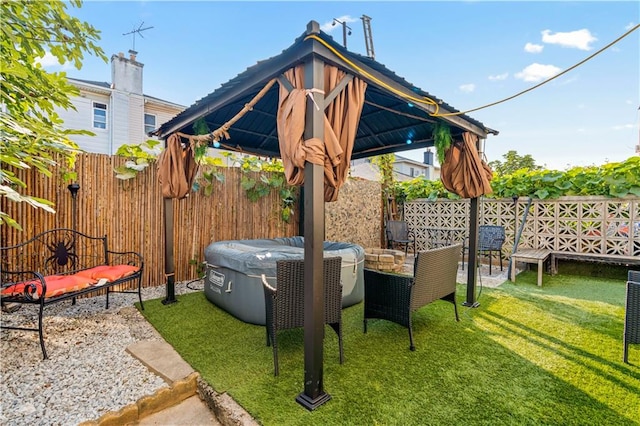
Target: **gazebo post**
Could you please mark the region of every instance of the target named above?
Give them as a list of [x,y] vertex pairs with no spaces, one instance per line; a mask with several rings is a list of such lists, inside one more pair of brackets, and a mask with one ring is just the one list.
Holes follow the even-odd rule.
[[165,251],[165,277],[167,281],[166,284],[166,298],[162,300],[162,304],[169,304],[177,302],[175,295],[175,265],[173,251],[174,247],[173,230],[173,200],[170,198],[164,198],[163,209],[163,215],[165,243],[164,245]]
[[[324,297],[323,258],[325,217],[324,210],[324,166],[306,162],[304,172],[305,176],[304,189],[304,328],[304,391],[296,397],[296,401],[310,411],[330,400],[331,396],[324,391],[323,384]],[[317,138],[324,141],[324,93],[312,93],[316,103],[307,100],[304,139]],[[305,88],[324,89],[324,64],[320,59],[313,57],[305,65]],[[312,21],[307,27],[307,34],[319,33],[319,25]]]
[[476,300],[477,270],[476,264],[477,260],[478,231],[479,225],[479,217],[478,213],[479,209],[478,197],[470,198],[469,234],[468,260],[467,265],[467,284],[466,301],[462,303],[464,306],[473,307],[478,307],[479,304]]

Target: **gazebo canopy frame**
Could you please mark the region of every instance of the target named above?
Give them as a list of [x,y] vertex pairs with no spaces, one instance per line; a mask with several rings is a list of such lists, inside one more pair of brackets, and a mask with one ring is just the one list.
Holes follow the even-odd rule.
[[[362,158],[414,149],[434,146],[433,130],[436,123],[443,122],[449,125],[453,139],[462,139],[462,134],[467,132],[477,136],[479,141],[498,133],[403,79],[375,60],[348,51],[320,30],[318,22],[310,21],[305,32],[289,47],[276,56],[257,63],[192,105],[152,133],[164,139],[174,134],[194,135],[193,126],[196,121],[204,121],[212,132],[209,136],[210,144],[229,150],[271,157],[281,157],[276,119],[279,103],[279,85],[289,84],[283,73],[296,66],[304,66],[304,86],[308,91],[304,132],[304,140],[324,138],[324,108],[353,77],[363,80],[367,85],[364,103],[353,145],[352,159]],[[304,260],[305,264],[304,390],[295,399],[305,408],[312,410],[332,398],[323,390],[323,336],[324,318],[322,265],[325,221],[324,214],[324,169],[322,165],[306,162],[304,168],[303,205]],[[324,64],[330,64],[347,73],[344,84],[338,86],[330,93],[324,93]],[[166,242],[167,303],[175,302],[174,285],[173,243],[169,237]],[[477,306],[475,256],[469,258],[466,306]],[[475,254],[477,245],[478,198],[471,198],[469,251]],[[170,228],[172,223],[171,202],[165,202],[165,227]],[[246,113],[237,117],[244,108]],[[173,234],[165,229],[166,236]]]

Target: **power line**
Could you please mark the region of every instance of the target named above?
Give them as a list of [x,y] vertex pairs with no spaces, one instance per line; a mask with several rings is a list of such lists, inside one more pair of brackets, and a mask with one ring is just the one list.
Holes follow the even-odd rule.
[[539,87],[563,75],[588,61],[612,46],[639,28],[640,28],[640,24],[638,24],[615,40],[581,61],[558,74],[538,84],[511,96],[495,102],[479,107],[460,112],[440,114],[435,114],[433,115],[443,117],[450,116],[456,116],[472,112],[499,104],[515,98]]

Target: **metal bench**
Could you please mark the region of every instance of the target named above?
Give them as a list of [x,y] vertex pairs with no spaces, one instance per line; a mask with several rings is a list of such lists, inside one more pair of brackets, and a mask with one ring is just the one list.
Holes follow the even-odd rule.
[[1,329],[32,331],[38,332],[43,358],[48,359],[44,343],[43,320],[45,306],[70,299],[74,304],[79,296],[101,291],[106,293],[106,308],[109,308],[109,293],[137,293],[142,309],[141,280],[143,269],[143,258],[138,252],[118,252],[109,250],[106,236],[100,237],[92,237],[71,229],[60,228],[45,231],[22,243],[14,246],[0,247],[0,301],[3,307],[10,306],[14,308],[27,304],[38,306],[38,326],[11,325],[3,318]]

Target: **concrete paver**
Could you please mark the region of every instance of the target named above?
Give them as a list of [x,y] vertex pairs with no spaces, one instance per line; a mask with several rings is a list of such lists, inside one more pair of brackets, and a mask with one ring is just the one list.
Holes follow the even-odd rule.
[[176,426],[180,425],[191,426],[218,426],[222,424],[220,423],[202,400],[196,395],[186,399],[179,404],[159,412],[143,418],[137,424],[143,426],[161,425],[168,426]]
[[127,351],[133,356],[138,359],[144,364],[153,372],[161,377],[169,384],[173,382],[187,377],[194,372],[193,368],[187,363],[180,356],[171,345],[164,341],[151,341],[139,341],[127,347]]
[[[190,376],[194,371],[192,367],[184,361],[171,345],[164,341],[141,341],[128,346],[127,350],[130,354],[138,359],[152,371],[160,376],[170,385],[177,381],[182,380]],[[185,399],[179,403],[156,413],[140,418],[136,424],[143,425],[157,425],[176,426],[180,425],[199,426],[217,426],[221,425],[214,414],[199,396],[196,394]]]

